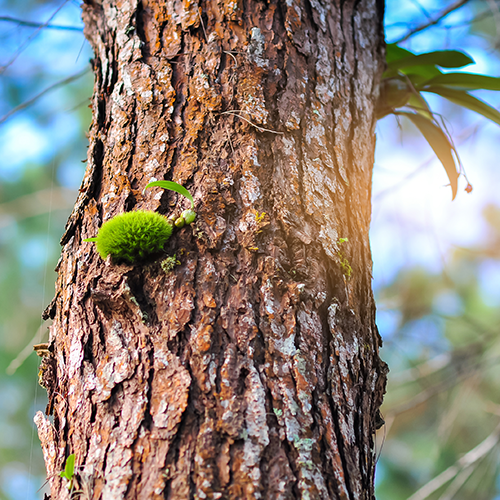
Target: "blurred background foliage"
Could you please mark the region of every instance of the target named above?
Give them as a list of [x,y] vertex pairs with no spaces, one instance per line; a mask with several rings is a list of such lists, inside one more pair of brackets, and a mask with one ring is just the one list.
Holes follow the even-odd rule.
[[[438,500],[500,499],[500,210],[499,127],[472,113],[427,94],[433,110],[441,114],[454,140],[468,177],[474,188],[471,194],[465,193],[466,181],[461,177],[457,199],[451,203],[451,191],[444,170],[414,126],[389,115],[378,123],[371,234],[378,327],[384,340],[381,356],[390,366],[386,398],[382,410],[387,425],[378,432],[377,446],[381,451],[376,474],[377,497],[386,500]],[[500,76],[500,1],[480,0],[436,2],[420,0],[388,1],[386,5],[386,39],[418,53],[444,49],[457,49],[467,52],[477,63],[466,67],[463,71]],[[500,92],[480,91],[473,94],[499,108]]]
[[[87,143],[86,135],[91,119],[89,104],[93,83],[89,62],[91,51],[84,37],[79,3],[75,1],[0,0],[0,7],[0,205],[0,499],[41,499],[44,491],[37,491],[45,480],[45,471],[38,438],[33,423],[33,415],[38,410],[44,410],[46,403],[45,391],[37,384],[38,358],[32,351],[32,344],[46,340],[48,323],[42,323],[40,314],[53,296],[56,275],[54,271],[60,252],[59,240],[84,174]],[[30,356],[11,374],[24,357],[18,355],[24,351]],[[22,107],[40,93],[40,97],[27,107]],[[33,22],[35,26],[24,25],[16,20]],[[8,115],[20,105],[19,111]],[[36,23],[49,24],[42,28]],[[52,86],[52,91],[42,93]]]
[[[386,400],[382,409],[386,424],[378,433],[377,498],[385,500],[500,499],[500,341],[499,337],[500,301],[500,170],[498,166],[500,129],[479,116],[438,99],[430,98],[432,107],[444,116],[474,190],[466,195],[464,180],[453,204],[445,172],[414,126],[389,116],[378,122],[373,194],[373,217],[371,233],[379,328],[384,340],[382,355],[391,368]],[[48,323],[41,323],[40,313],[53,297],[56,264],[61,250],[58,243],[84,173],[92,78],[89,68],[91,52],[83,36],[79,4],[75,1],[0,0],[0,153],[0,500],[42,499],[45,474],[39,443],[32,421],[34,412],[45,407],[45,392],[37,383],[38,358],[31,351],[31,345],[45,340]],[[386,0],[386,41],[400,43],[415,53],[443,49],[465,50],[477,63],[464,69],[500,77],[500,2],[496,0],[467,0],[435,2],[430,0]],[[474,94],[500,108],[500,96],[485,90]],[[24,25],[19,20],[34,22],[35,26]]]

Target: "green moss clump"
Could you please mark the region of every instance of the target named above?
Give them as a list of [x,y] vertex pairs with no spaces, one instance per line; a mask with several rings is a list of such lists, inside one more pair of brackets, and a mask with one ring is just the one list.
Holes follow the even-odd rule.
[[109,254],[115,261],[125,261],[129,263],[133,263],[144,258],[148,255],[160,252],[171,235],[173,227],[166,217],[151,211],[135,211],[117,215],[103,224],[96,238],[90,238],[83,241],[95,241],[100,255],[105,260]]

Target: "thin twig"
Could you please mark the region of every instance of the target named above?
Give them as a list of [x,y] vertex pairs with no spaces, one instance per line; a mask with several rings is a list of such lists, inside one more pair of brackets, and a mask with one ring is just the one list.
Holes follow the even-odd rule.
[[444,18],[454,11],[458,9],[470,1],[471,0],[459,0],[439,13],[436,17],[429,21],[411,30],[404,36],[396,41],[392,42],[398,44],[405,41],[415,34],[420,32],[428,28],[437,24]]
[[79,78],[89,72],[90,68],[86,67],[85,69],[64,79],[57,82],[51,85],[33,97],[24,102],[12,109],[7,113],[0,118],[0,124],[4,123],[8,119],[13,115],[18,112],[30,106],[37,100],[44,95]]
[[[481,21],[487,18],[490,18],[492,14],[490,9],[488,9],[463,22],[450,24],[450,25],[445,24],[437,27],[441,29],[452,30],[465,27],[470,27],[472,23],[476,22]],[[408,27],[408,21],[399,21],[387,25],[385,30],[399,27]]]
[[74,31],[83,32],[83,28],[75,26],[69,26],[50,24],[45,24],[37,22],[20,19],[9,16],[0,16],[0,21],[7,22],[15,23],[22,26],[47,29],[62,30]]
[[469,478],[479,464],[477,463],[462,470],[455,478],[452,482],[447,488],[444,493],[438,500],[453,500],[460,489],[463,485]]
[[382,441],[380,445],[380,450],[379,448],[378,453],[376,449],[377,445],[377,440],[375,437],[375,453],[376,455],[375,464],[377,464],[380,458],[387,436],[387,428],[385,424],[385,420],[384,419]]
[[205,40],[208,44],[208,39],[204,23],[202,18],[202,14],[200,12],[201,8],[199,8],[198,11],[198,15],[201,23],[205,38]]
[[66,4],[69,0],[65,0],[55,11],[49,18],[46,22],[40,25],[21,45],[17,50],[13,56],[5,65],[0,67],[0,75],[4,73],[9,66],[13,63],[29,44],[32,39],[37,36],[40,31],[47,26],[50,22],[57,14]]
[[46,327],[45,323],[42,323],[36,332],[34,336],[22,351],[18,355],[15,359],[11,361],[11,362],[6,369],[6,373],[9,375],[13,375],[16,371],[33,352],[33,344],[42,339],[43,337],[42,333]]
[[422,5],[416,0],[410,0],[410,4],[411,2],[416,8],[420,10],[427,19],[432,20],[432,17]]
[[230,55],[233,59],[235,63],[235,68],[238,68],[238,65],[237,60],[233,53],[232,53],[229,51],[222,51],[226,54]]
[[242,116],[238,113],[245,111],[237,110],[230,110],[228,111],[224,111],[220,113],[222,115],[227,114],[238,117],[243,120],[245,121],[254,127],[258,130],[264,132],[268,132],[276,134],[282,135],[285,133],[283,132],[277,131],[261,127]]
[[471,450],[462,457],[454,464],[433,479],[408,498],[408,500],[424,500],[431,495],[463,470],[471,466],[476,462],[485,456],[498,444],[500,437],[500,425],[498,425],[492,433],[476,447]]

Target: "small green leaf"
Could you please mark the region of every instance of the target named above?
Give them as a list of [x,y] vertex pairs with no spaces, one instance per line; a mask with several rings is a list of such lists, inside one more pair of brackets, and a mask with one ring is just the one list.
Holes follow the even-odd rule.
[[491,77],[484,75],[465,73],[447,73],[445,74],[441,74],[430,80],[425,83],[425,86],[441,86],[457,90],[473,90],[482,89],[500,91],[500,78]]
[[425,89],[425,91],[435,93],[451,101],[452,102],[461,106],[467,108],[480,114],[499,125],[500,125],[500,112],[483,101],[474,97],[466,92],[442,87],[431,87]]
[[428,65],[433,66],[435,65],[446,68],[456,68],[466,66],[475,62],[466,54],[462,52],[453,50],[444,50],[425,53],[417,55],[412,54],[412,55],[388,63],[387,70],[400,70],[409,67],[419,67]]
[[82,241],[86,242],[95,242],[97,241],[97,237],[92,237],[94,238],[87,238]]
[[72,454],[68,456],[66,460],[65,469],[59,473],[60,477],[65,478],[70,481],[72,480],[74,475],[74,470],[75,456],[76,455]]
[[450,185],[452,189],[452,199],[456,198],[458,179],[459,174],[452,153],[454,149],[448,138],[441,128],[432,121],[425,117],[417,113],[401,112],[397,112],[398,115],[406,116],[415,124],[429,144],[444,167],[450,181]]
[[175,182],[171,181],[155,181],[150,183],[144,188],[147,189],[156,186],[176,192],[182,195],[188,199],[191,203],[191,208],[194,208],[194,201],[192,196],[186,188]]

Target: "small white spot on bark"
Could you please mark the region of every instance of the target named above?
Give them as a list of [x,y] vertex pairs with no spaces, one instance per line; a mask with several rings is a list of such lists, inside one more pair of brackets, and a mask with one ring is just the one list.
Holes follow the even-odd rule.
[[258,66],[264,68],[268,68],[268,61],[263,58],[265,41],[260,29],[261,28],[255,27],[251,29],[251,39],[247,49],[248,55],[250,60],[254,62]]

